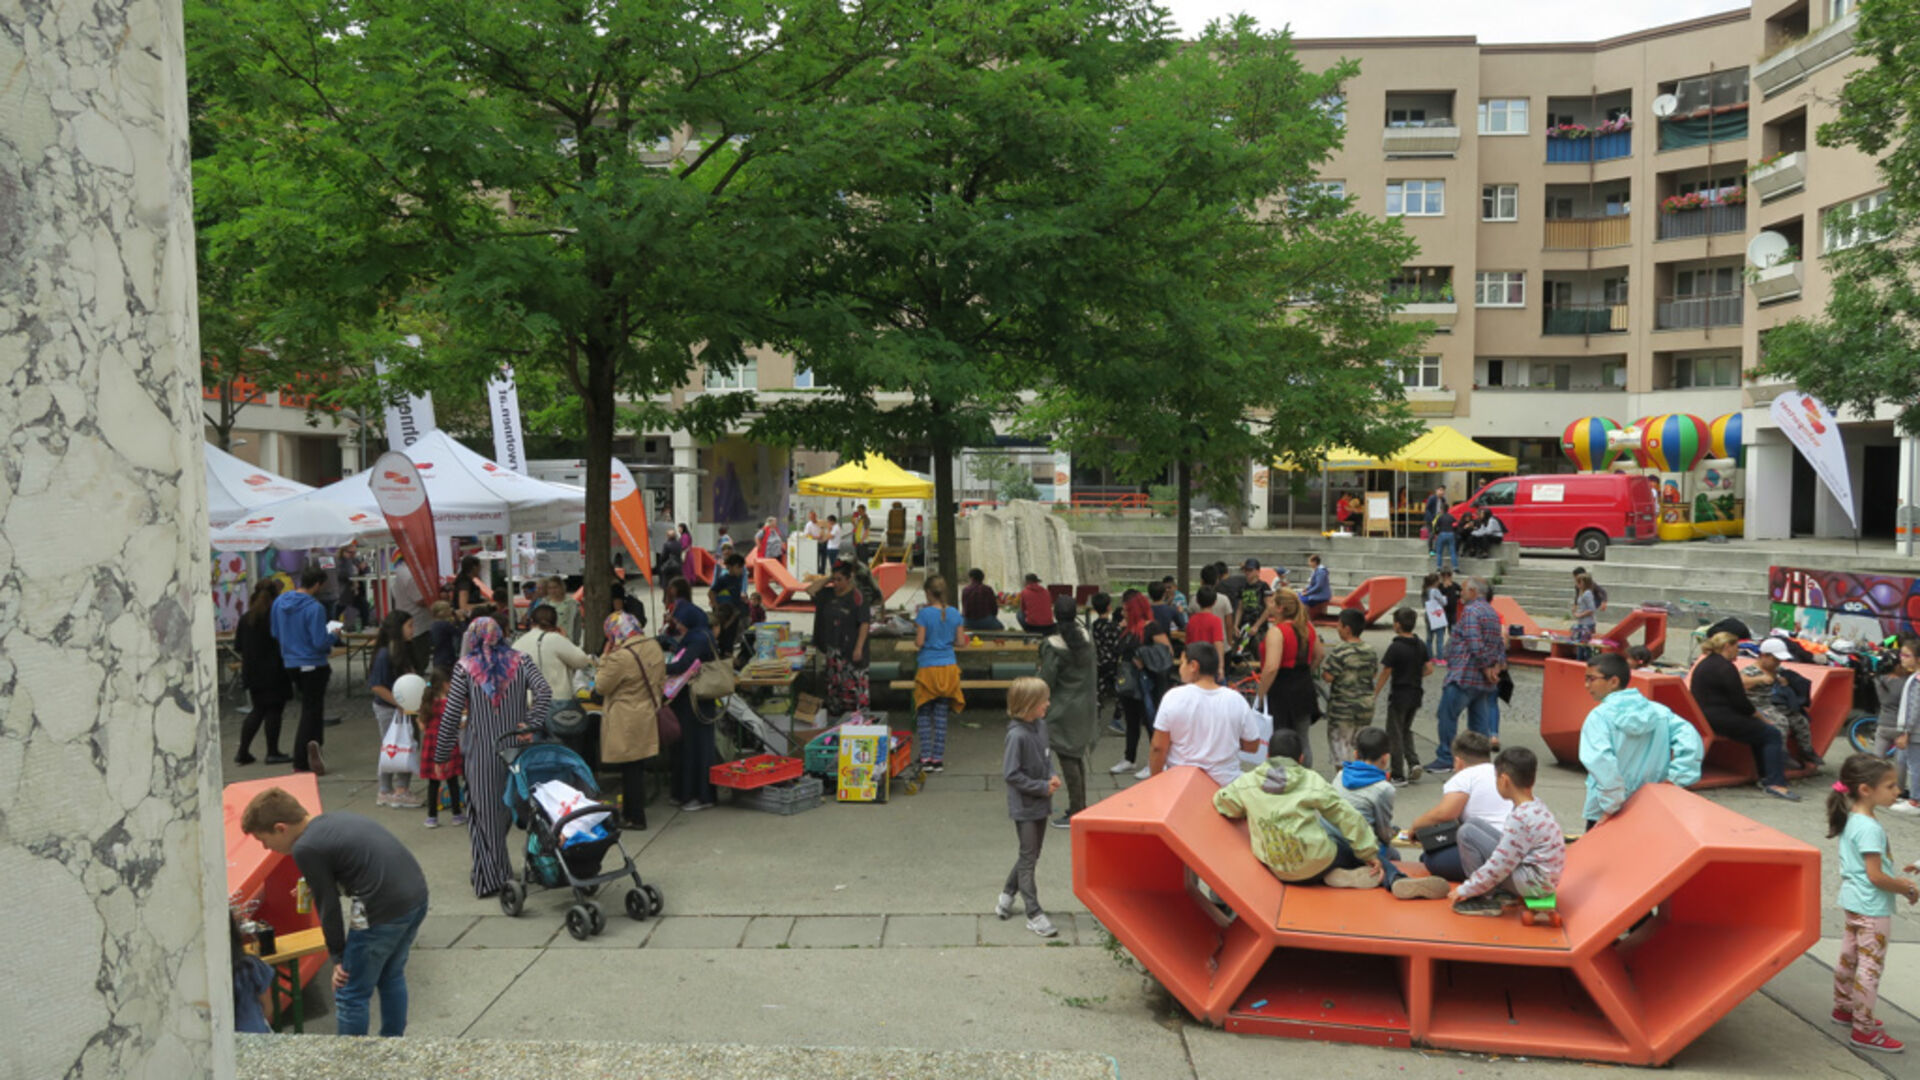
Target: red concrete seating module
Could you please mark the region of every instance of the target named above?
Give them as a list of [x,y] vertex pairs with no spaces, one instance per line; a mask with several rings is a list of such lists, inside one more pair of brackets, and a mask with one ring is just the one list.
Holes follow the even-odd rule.
[[871,567],[872,576],[881,593],[880,601],[884,604],[904,586],[909,568],[905,562],[878,563]]
[[[1456,917],[1444,901],[1398,901],[1385,890],[1356,891],[1282,884],[1251,854],[1246,826],[1212,810],[1215,783],[1197,768],[1175,768],[1105,799],[1073,818],[1072,852],[1075,895],[1192,1014],[1231,1031],[1399,1047],[1418,1045],[1485,1053],[1561,1057],[1641,1065],[1662,1065],[1814,943],[1819,931],[1820,869],[1817,850],[1689,793],[1663,784],[1637,792],[1620,815],[1573,846],[1558,897],[1562,927],[1526,926],[1515,913],[1496,919]],[[1230,919],[1188,884],[1189,871],[1231,907]]]
[[683,566],[683,572],[687,579],[697,584],[711,585],[716,571],[716,562],[712,553],[703,548],[694,547],[687,551]]
[[764,559],[756,562],[751,571],[753,587],[760,596],[765,607],[770,611],[806,612],[815,609],[811,597],[806,597],[806,586],[789,571],[785,565],[776,560]]
[[[241,817],[247,805],[261,792],[277,786],[295,797],[313,816],[324,812],[315,777],[310,773],[298,773],[264,779],[231,783],[222,788],[222,804],[229,903],[240,907],[256,902],[252,918],[270,924],[280,936],[319,926],[318,911],[297,912],[294,890],[302,875],[291,857],[271,852],[240,830]],[[326,958],[322,953],[299,960],[300,981],[302,986],[316,975]]]
[[[1689,690],[1686,675],[1643,669],[1634,672],[1632,685],[1648,698],[1669,708],[1693,725],[1701,736],[1705,750],[1701,779],[1694,789],[1752,785],[1758,781],[1758,772],[1750,746],[1715,736]],[[1542,739],[1562,765],[1578,765],[1580,729],[1595,703],[1584,687],[1585,665],[1573,660],[1553,659],[1546,662],[1541,710]],[[1815,751],[1824,755],[1841,731],[1852,703],[1851,673],[1840,668],[1792,663],[1782,665],[1807,677],[1814,687],[1808,713]],[[1811,770],[1788,770],[1789,777],[1809,776]]]
[[1312,614],[1316,622],[1337,623],[1339,612],[1346,609],[1360,610],[1365,616],[1369,627],[1388,615],[1407,597],[1407,582],[1404,577],[1382,576],[1367,579],[1346,595],[1333,597],[1329,603]]
[[1668,613],[1661,609],[1637,608],[1618,623],[1597,637],[1611,643],[1604,649],[1624,655],[1629,646],[1636,643],[1631,640],[1636,632],[1643,637],[1639,644],[1645,644],[1654,660],[1659,660],[1663,655],[1668,623]]

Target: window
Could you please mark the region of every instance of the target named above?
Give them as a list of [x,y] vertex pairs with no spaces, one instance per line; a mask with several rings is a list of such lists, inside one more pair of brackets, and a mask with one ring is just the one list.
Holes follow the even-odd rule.
[[1604,195],[1604,216],[1618,216],[1630,214],[1630,199],[1627,192],[1612,192]]
[[758,388],[757,360],[749,356],[729,372],[710,367],[706,371],[706,389],[711,391],[726,390],[753,390]]
[[1518,219],[1517,192],[1517,185],[1507,184],[1503,185],[1484,185],[1482,197],[1482,220],[1512,222]]
[[1845,17],[1852,7],[1852,0],[1830,0],[1828,7],[1828,22],[1833,23]]
[[1483,135],[1523,135],[1527,133],[1528,99],[1484,99],[1479,104],[1479,133]]
[[1323,180],[1314,185],[1320,193],[1331,198],[1343,199],[1347,196],[1344,180]]
[[1626,389],[1626,367],[1623,361],[1605,361],[1600,364],[1601,384],[1604,388],[1615,389]]
[[1733,267],[1712,268],[1676,271],[1674,279],[1675,283],[1674,293],[1675,297],[1691,297],[1740,292],[1738,270]]
[[1603,303],[1609,306],[1625,306],[1628,302],[1628,280],[1624,278],[1605,278],[1602,283],[1602,291]]
[[1408,389],[1439,389],[1441,385],[1441,357],[1437,355],[1427,355],[1405,360],[1400,366],[1400,370],[1403,386]]
[[1514,505],[1517,489],[1517,481],[1505,481],[1490,486],[1473,502],[1480,507],[1508,507]]
[[1680,389],[1694,388],[1737,387],[1740,383],[1740,359],[1737,354],[1711,356],[1681,356],[1674,359],[1674,387]]
[[1441,216],[1444,211],[1444,180],[1404,180],[1390,182],[1386,190],[1387,216]]
[[1316,101],[1316,108],[1334,122],[1336,126],[1344,130],[1346,126],[1346,102],[1343,94],[1330,94]]
[[793,381],[793,389],[815,389],[816,385],[814,373],[808,367],[796,365]]
[[1565,391],[1571,389],[1571,377],[1572,367],[1571,363],[1533,362],[1529,382],[1533,388],[1551,389]]
[[1869,228],[1860,220],[1861,216],[1880,210],[1888,203],[1889,193],[1885,190],[1831,207],[1822,212],[1823,253],[1827,254],[1886,239],[1887,233]]
[[1402,108],[1388,110],[1388,127],[1393,128],[1416,127],[1424,127],[1426,123],[1426,112],[1424,108]]
[[1525,303],[1525,271],[1492,271],[1476,273],[1475,304],[1479,307],[1523,307]]
[[1546,217],[1551,220],[1562,220],[1574,218],[1574,200],[1570,197],[1549,197],[1546,202]]

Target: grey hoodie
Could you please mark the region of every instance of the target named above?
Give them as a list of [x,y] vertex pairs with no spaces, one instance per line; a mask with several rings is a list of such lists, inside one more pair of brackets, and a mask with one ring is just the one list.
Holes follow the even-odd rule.
[[1031,723],[1009,718],[1006,733],[1003,771],[1007,787],[1007,804],[1010,817],[1016,821],[1044,820],[1051,815],[1051,794],[1048,790],[1051,774],[1048,733],[1044,718]]

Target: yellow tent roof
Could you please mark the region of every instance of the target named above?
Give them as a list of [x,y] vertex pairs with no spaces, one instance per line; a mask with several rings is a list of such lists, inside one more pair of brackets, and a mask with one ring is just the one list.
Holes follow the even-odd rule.
[[1497,453],[1477,443],[1450,426],[1440,425],[1433,428],[1394,454],[1387,464],[1390,468],[1406,472],[1434,472],[1457,471],[1510,472],[1518,470],[1515,457]]
[[799,483],[799,493],[803,495],[863,498],[930,499],[935,495],[933,483],[903,469],[882,455],[869,455],[861,461],[846,463],[824,474],[803,480]]
[[1297,461],[1292,459],[1277,459],[1274,463],[1275,468],[1290,471],[1357,471],[1387,467],[1382,462],[1375,458],[1343,445],[1324,449],[1317,454],[1301,458]]

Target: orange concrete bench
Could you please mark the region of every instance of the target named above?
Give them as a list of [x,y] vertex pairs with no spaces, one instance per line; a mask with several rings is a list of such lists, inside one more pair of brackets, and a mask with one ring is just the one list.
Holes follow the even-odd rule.
[[770,611],[810,612],[815,609],[811,598],[799,599],[807,594],[805,583],[796,578],[784,564],[776,560],[762,559],[755,563],[751,572],[753,587],[760,596],[765,607]]
[[1337,623],[1339,611],[1349,609],[1361,610],[1364,615],[1368,626],[1373,626],[1386,616],[1407,597],[1407,583],[1404,577],[1380,576],[1367,579],[1346,595],[1332,598],[1321,610],[1313,613],[1315,622]]

